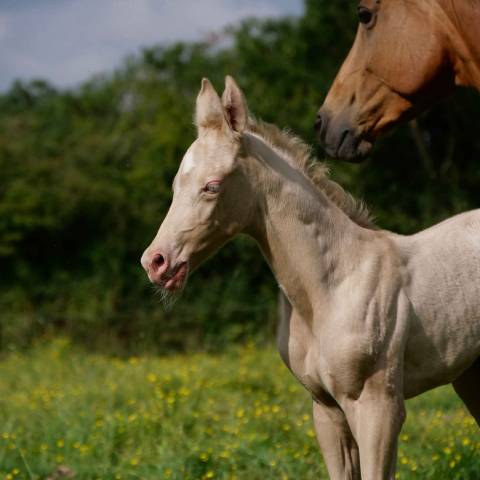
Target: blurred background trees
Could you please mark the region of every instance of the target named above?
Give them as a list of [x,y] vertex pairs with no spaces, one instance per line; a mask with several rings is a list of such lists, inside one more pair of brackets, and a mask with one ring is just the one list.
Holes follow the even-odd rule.
[[[307,0],[303,18],[246,21],[212,37],[210,42],[151,47],[128,59],[115,73],[94,79],[73,91],[59,91],[41,80],[14,84],[0,99],[0,350],[26,346],[41,336],[61,334],[92,348],[119,350],[143,347],[164,351],[203,347],[214,349],[248,337],[271,338],[276,319],[276,284],[254,243],[246,238],[237,239],[193,275],[182,299],[170,313],[162,310],[140,266],[139,258],[159,227],[171,199],[170,184],[185,150],[195,137],[191,114],[202,76],[208,76],[221,91],[225,74],[233,74],[246,93],[251,110],[256,116],[290,129],[314,144],[313,126],[314,115],[349,48],[356,30],[355,3],[350,0]],[[466,209],[478,207],[480,199],[480,137],[477,133],[480,113],[480,97],[474,92],[461,92],[424,115],[418,122],[403,126],[380,142],[371,158],[360,166],[331,162],[334,177],[348,190],[367,201],[382,227],[408,234]]]

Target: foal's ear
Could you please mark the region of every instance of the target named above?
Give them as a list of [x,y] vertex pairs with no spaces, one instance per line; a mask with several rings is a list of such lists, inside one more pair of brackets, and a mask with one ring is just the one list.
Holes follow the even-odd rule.
[[203,78],[200,91],[197,98],[196,105],[196,109],[195,122],[199,130],[211,128],[219,129],[226,124],[225,113],[220,98],[211,83],[207,78]]
[[225,89],[222,98],[223,107],[224,107],[228,123],[235,132],[242,133],[246,128],[248,121],[248,109],[244,94],[235,81],[231,76],[226,76],[225,81]]

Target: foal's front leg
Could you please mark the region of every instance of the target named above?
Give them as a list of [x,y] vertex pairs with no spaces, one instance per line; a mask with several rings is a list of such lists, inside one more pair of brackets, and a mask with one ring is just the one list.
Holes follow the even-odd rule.
[[358,400],[347,401],[344,409],[350,426],[359,448],[361,471],[361,480],[388,480],[394,477],[398,436],[406,417],[403,395],[396,389],[386,383],[386,379],[379,380],[378,376],[383,376],[383,372],[377,372],[374,379],[368,379]]
[[325,399],[325,402],[314,400],[313,405],[313,419],[317,437],[324,459],[331,480],[360,480],[360,465],[358,447],[343,412],[333,400]]

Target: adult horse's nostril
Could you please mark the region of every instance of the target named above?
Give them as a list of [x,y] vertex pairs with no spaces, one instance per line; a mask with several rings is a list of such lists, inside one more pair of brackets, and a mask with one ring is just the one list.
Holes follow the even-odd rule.
[[321,144],[325,143],[328,128],[329,120],[329,114],[325,109],[321,108],[318,112],[315,121],[314,128],[315,126],[315,131],[319,140]]
[[314,127],[315,131],[319,134],[321,132],[322,124],[322,116],[320,112],[318,112],[315,120]]

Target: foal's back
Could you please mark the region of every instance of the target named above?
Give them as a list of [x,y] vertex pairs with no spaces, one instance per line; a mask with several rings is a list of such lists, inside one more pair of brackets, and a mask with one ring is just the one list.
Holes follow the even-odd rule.
[[480,209],[458,215],[417,234],[405,237],[395,237],[394,241],[398,246],[404,268],[405,290],[412,304],[411,326],[407,344],[405,362],[405,380],[406,396],[413,396],[433,387],[453,381],[480,356]]

